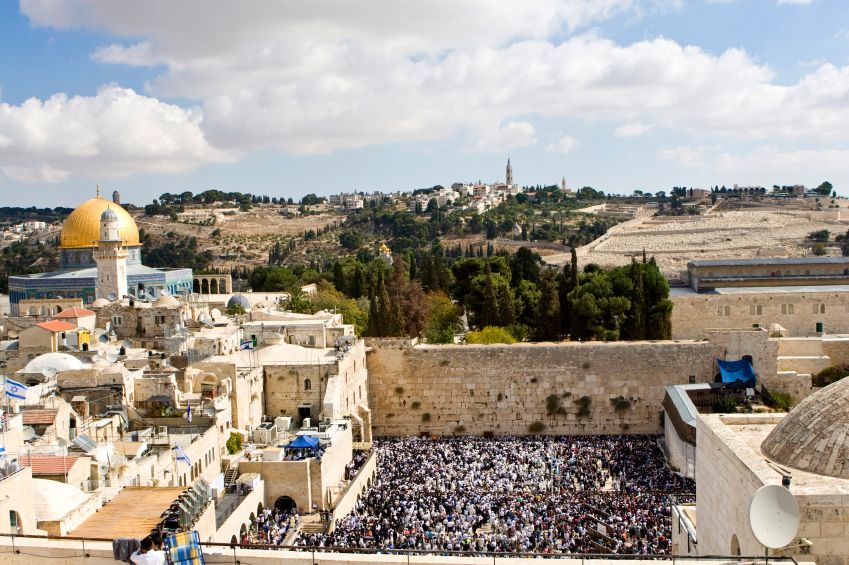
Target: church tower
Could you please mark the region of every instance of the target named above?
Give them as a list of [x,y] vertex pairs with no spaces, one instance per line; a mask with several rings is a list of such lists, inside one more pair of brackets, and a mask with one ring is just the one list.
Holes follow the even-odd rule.
[[506,184],[508,185],[512,185],[514,184],[513,179],[513,172],[509,156],[508,159],[506,167]]
[[102,298],[110,301],[119,300],[128,293],[127,270],[127,260],[129,253],[125,244],[120,235],[120,223],[118,215],[110,205],[100,216],[100,238],[92,254],[97,266],[96,298]]

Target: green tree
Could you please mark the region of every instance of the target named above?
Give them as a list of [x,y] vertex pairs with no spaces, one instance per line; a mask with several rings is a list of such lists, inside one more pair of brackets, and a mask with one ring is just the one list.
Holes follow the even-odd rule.
[[630,307],[623,325],[620,338],[630,340],[640,340],[645,339],[646,333],[646,316],[645,293],[643,281],[643,267],[633,259],[629,268],[629,273],[632,284],[632,290],[630,296]]
[[558,341],[562,335],[560,304],[556,274],[552,271],[548,271],[542,278],[540,285],[541,289],[541,294],[536,314],[536,322],[534,326],[534,339],[538,341]]
[[472,344],[511,344],[516,342],[516,339],[504,328],[493,326],[488,326],[479,330],[471,331],[466,334],[466,342]]
[[454,335],[460,328],[460,318],[463,310],[457,305],[443,292],[433,292],[426,295],[429,305],[428,314],[425,325],[424,336],[429,343],[453,343]]

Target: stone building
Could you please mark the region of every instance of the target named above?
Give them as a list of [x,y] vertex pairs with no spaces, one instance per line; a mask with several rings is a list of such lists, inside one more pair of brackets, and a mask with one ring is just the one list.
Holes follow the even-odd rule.
[[849,257],[822,256],[815,257],[779,258],[720,259],[698,259],[689,261],[684,279],[694,291],[699,292],[726,287],[810,286],[833,285],[849,285]]
[[[682,527],[673,527],[673,544],[681,554],[714,555],[762,555],[765,549],[755,538],[749,526],[748,502],[757,489],[767,484],[781,484],[785,477],[789,478],[791,491],[800,506],[801,525],[796,537],[786,549],[769,552],[779,555],[792,555],[799,560],[814,560],[821,565],[846,565],[849,561],[849,507],[845,501],[849,487],[849,442],[845,431],[849,415],[849,378],[829,386],[808,397],[788,414],[765,414],[699,415],[697,427],[696,483],[697,501],[696,506],[679,506],[674,509],[672,522],[679,521]],[[736,502],[730,503],[731,494]]]

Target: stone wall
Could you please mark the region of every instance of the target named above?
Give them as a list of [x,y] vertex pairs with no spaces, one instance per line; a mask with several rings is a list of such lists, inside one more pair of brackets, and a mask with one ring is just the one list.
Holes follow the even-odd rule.
[[[846,292],[796,292],[767,291],[758,293],[710,294],[673,294],[672,327],[672,339],[703,339],[710,329],[726,329],[751,328],[756,324],[765,329],[775,323],[787,329],[790,336],[817,336],[817,322],[822,322],[824,332],[832,334],[849,333],[849,306]],[[813,313],[816,305],[818,313]]]
[[371,340],[368,356],[369,378],[369,401],[373,414],[374,435],[381,436],[466,433],[525,434],[544,425],[544,433],[561,434],[658,433],[661,429],[661,406],[666,386],[690,382],[711,382],[715,373],[714,358],[722,354],[724,347],[705,341],[700,342],[528,343],[509,345],[416,345],[404,340]]

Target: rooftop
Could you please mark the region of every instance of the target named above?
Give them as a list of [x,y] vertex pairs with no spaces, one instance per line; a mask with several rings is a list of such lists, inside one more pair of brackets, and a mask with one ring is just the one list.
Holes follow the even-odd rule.
[[752,258],[730,259],[695,259],[688,262],[688,267],[710,267],[733,266],[760,266],[783,265],[811,265],[822,264],[849,265],[849,257],[837,256],[814,256],[810,257],[774,258]]
[[721,287],[707,291],[697,292],[689,287],[670,287],[670,297],[683,296],[702,296],[714,294],[721,295],[768,294],[791,294],[839,292],[849,292],[849,285],[801,285],[797,286],[789,285],[783,285],[781,286],[762,286],[740,287]]
[[54,317],[58,319],[76,318],[83,317],[94,316],[97,314],[90,310],[74,306],[74,307],[67,309],[59,313]]
[[79,458],[78,456],[33,455],[29,454],[24,454],[19,457],[19,465],[26,467],[31,467],[33,476],[56,475],[63,475],[69,471]]
[[129,537],[141,539],[148,535],[162,520],[161,515],[181,493],[185,491],[186,487],[126,487],[99,511],[69,533],[69,536],[89,539],[110,540],[121,537]]
[[53,409],[26,409],[21,412],[24,425],[54,425],[57,410]]
[[43,322],[36,324],[36,326],[54,333],[66,332],[74,329],[77,327],[73,324],[60,320],[50,320],[52,321]]
[[337,361],[335,350],[331,349],[301,347],[301,346],[282,343],[249,350],[244,350],[228,355],[213,356],[206,362],[217,363],[235,363],[237,367],[242,367],[272,365],[288,365],[311,364],[330,365]]

